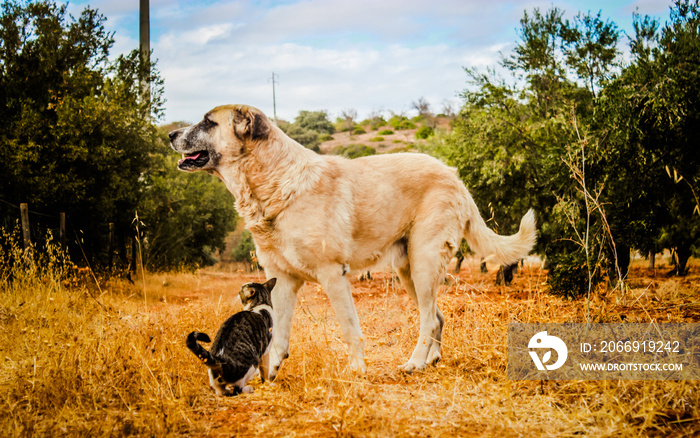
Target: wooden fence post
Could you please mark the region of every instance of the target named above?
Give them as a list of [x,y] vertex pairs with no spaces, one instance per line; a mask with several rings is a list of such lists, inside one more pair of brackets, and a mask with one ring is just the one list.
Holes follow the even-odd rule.
[[65,249],[66,243],[66,225],[65,218],[66,220],[65,214],[66,213],[62,212],[60,213],[59,214],[59,242],[62,248]]
[[30,246],[31,242],[31,237],[29,225],[28,208],[28,203],[21,203],[20,205],[21,221],[23,244],[25,251]]

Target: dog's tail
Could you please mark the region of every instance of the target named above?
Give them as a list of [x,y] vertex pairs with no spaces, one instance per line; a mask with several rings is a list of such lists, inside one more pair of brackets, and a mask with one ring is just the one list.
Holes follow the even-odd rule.
[[212,366],[216,366],[217,362],[211,354],[211,353],[202,347],[197,341],[206,342],[211,342],[210,338],[207,334],[199,332],[193,331],[188,336],[186,342],[187,347],[206,365],[210,367]]
[[534,211],[530,209],[522,219],[517,233],[509,236],[500,236],[488,227],[478,211],[476,204],[471,201],[473,213],[467,225],[464,236],[472,249],[479,255],[502,265],[510,265],[527,256],[534,246],[536,239],[536,223]]

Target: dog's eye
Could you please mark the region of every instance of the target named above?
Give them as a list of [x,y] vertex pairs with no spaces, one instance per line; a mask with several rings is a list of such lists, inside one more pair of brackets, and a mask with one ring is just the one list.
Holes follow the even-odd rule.
[[217,123],[209,119],[210,118],[206,118],[203,120],[203,124],[206,126],[213,126],[217,125]]

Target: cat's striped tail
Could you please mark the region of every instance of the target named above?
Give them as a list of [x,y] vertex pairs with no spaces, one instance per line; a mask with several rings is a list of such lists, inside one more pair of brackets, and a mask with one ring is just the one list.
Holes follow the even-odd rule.
[[210,353],[210,352],[203,348],[197,341],[206,342],[208,343],[212,341],[207,334],[199,332],[193,331],[188,336],[186,342],[187,347],[207,366],[214,366],[218,363],[214,358]]

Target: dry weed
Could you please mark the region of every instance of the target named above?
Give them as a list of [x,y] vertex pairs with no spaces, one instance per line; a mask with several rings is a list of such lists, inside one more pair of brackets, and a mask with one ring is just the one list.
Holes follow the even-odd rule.
[[[356,282],[354,292],[365,338],[368,372],[362,377],[346,371],[346,352],[335,317],[321,289],[308,283],[299,294],[289,356],[274,384],[255,383],[255,393],[229,398],[217,398],[209,389],[205,369],[184,346],[184,335],[195,329],[213,334],[225,318],[241,308],[236,295],[241,284],[262,277],[215,273],[147,275],[145,286],[148,303],[144,303],[143,285],[114,281],[102,286],[102,295],[92,299],[85,288],[67,287],[53,278],[34,278],[0,284],[0,347],[3,359],[0,369],[0,426],[5,436],[129,436],[527,436],[680,436],[700,433],[700,383],[691,381],[585,381],[529,382],[506,380],[508,322],[580,322],[585,320],[584,301],[564,301],[546,294],[543,274],[537,266],[527,266],[510,287],[494,287],[492,275],[478,274],[478,262],[472,260],[459,276],[451,276],[438,297],[445,320],[443,362],[421,373],[406,376],[396,369],[409,356],[418,333],[418,312],[390,273],[377,273],[370,282]],[[623,304],[601,290],[592,297],[590,313],[594,322],[698,322],[697,273],[680,281],[650,276],[646,270],[634,268],[631,292]]]

